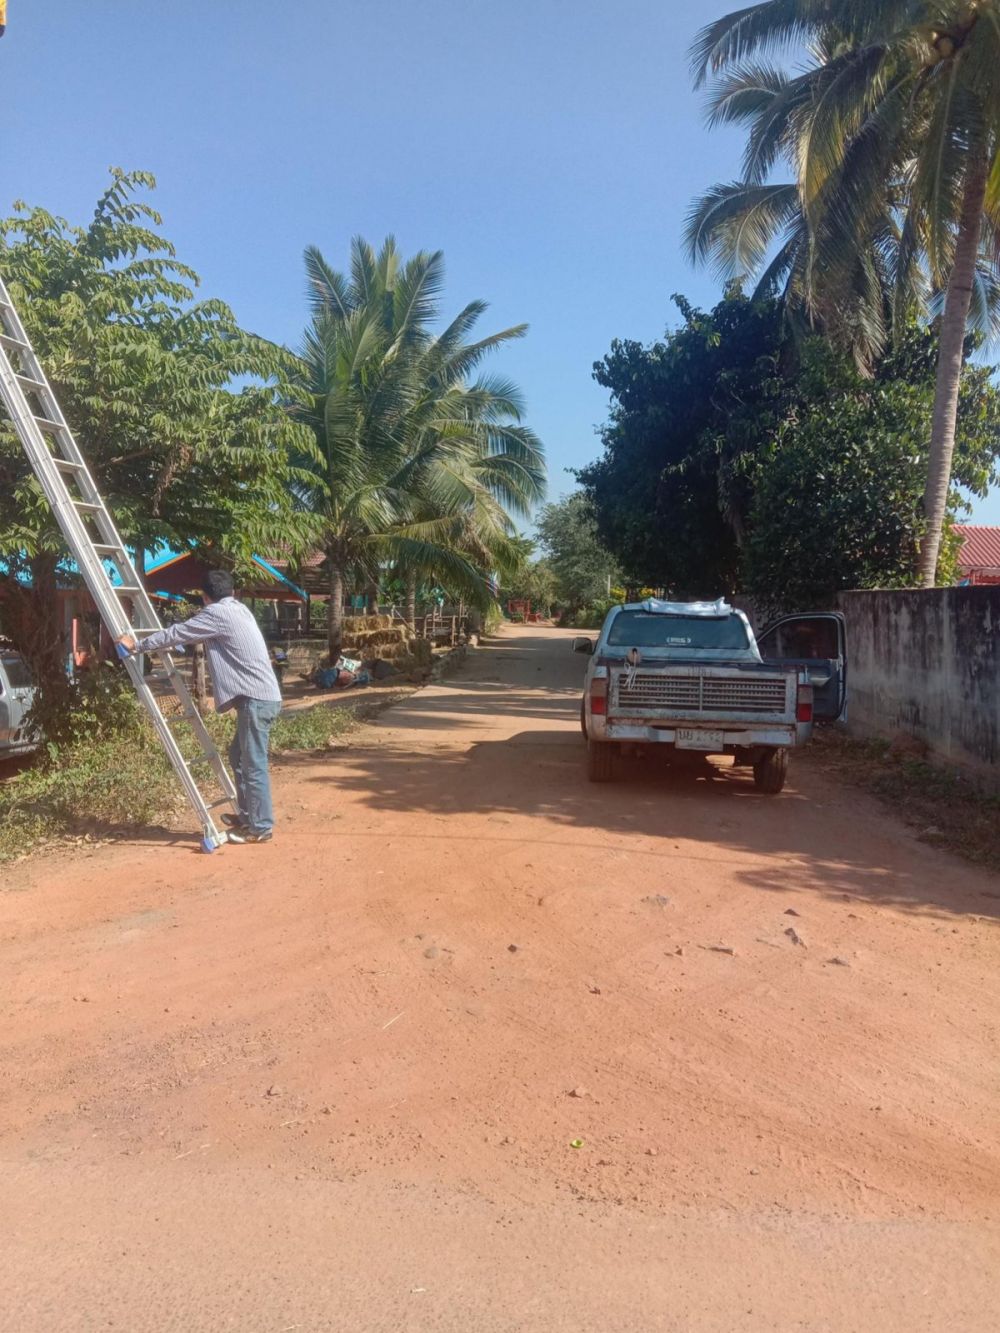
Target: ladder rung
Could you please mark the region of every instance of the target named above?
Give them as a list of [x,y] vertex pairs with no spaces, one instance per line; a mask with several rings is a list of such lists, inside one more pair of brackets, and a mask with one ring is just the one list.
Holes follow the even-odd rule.
[[25,375],[18,374],[14,376],[22,385],[26,385],[32,391],[47,390],[48,386],[45,381],[41,381]]
[[70,460],[54,457],[53,461],[57,468],[70,472],[77,471],[83,472],[86,471],[86,465],[81,463]]
[[30,344],[26,342],[3,333],[0,333],[0,346],[8,347],[19,351],[26,350],[30,350]]
[[127,556],[127,552],[122,547],[114,545],[102,543],[93,543],[93,550],[100,554],[116,556],[119,555]]
[[49,431],[54,433],[68,429],[63,423],[41,416],[35,416],[33,421],[44,431]]
[[83,512],[100,513],[104,513],[104,505],[85,501],[72,500],[72,502],[77,509]]
[[223,797],[212,802],[208,807],[209,810],[213,810],[223,806],[233,806],[233,801],[228,797]]
[[134,595],[145,591],[140,585],[126,585],[113,585],[112,590],[119,595]]

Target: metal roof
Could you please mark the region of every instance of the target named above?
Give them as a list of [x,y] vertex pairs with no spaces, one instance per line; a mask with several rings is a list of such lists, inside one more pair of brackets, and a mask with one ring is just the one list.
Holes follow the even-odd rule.
[[956,524],[955,531],[964,539],[958,558],[958,563],[963,572],[975,570],[1000,569],[1000,525],[978,525]]

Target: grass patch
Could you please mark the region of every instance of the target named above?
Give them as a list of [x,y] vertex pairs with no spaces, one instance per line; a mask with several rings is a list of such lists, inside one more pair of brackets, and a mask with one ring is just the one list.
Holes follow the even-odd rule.
[[[187,802],[162,746],[145,717],[132,718],[123,734],[75,743],[43,752],[33,764],[0,783],[0,862],[16,860],[44,842],[69,836],[105,836],[113,832],[172,822],[187,809]],[[273,753],[321,750],[342,739],[356,725],[354,710],[319,705],[282,714],[270,733]],[[236,725],[233,714],[210,714],[204,720],[215,742],[225,755]],[[201,753],[188,727],[177,729],[178,743],[190,763]],[[204,766],[198,762],[193,769],[201,785]]]
[[340,740],[353,728],[356,722],[356,715],[354,711],[345,707],[333,708],[324,703],[312,707],[294,710],[283,714],[274,725],[272,732],[272,749],[279,754],[283,751],[305,751],[323,748]]
[[1000,792],[987,790],[960,772],[927,761],[893,753],[888,740],[856,740],[833,730],[818,731],[808,754],[814,762],[874,794],[918,832],[919,839],[933,846],[943,847],[976,864],[1000,872]]

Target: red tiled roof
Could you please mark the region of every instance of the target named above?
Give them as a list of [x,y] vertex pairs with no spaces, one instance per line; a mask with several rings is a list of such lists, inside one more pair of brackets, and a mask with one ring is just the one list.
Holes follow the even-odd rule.
[[958,559],[959,567],[964,571],[990,569],[1000,569],[1000,525],[978,525],[956,524],[954,530],[962,536],[963,542]]
[[285,553],[276,556],[269,561],[284,572],[290,569],[308,570],[318,568],[326,558],[325,552],[318,550],[313,552],[298,562],[289,561]]

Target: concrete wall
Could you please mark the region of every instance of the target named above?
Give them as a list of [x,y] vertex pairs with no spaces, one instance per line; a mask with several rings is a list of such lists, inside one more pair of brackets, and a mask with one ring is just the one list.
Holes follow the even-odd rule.
[[934,755],[997,781],[1000,777],[1000,586],[924,590],[853,592],[841,594],[837,605],[847,618],[849,673],[849,730],[861,735],[893,736],[903,731],[925,743]]

